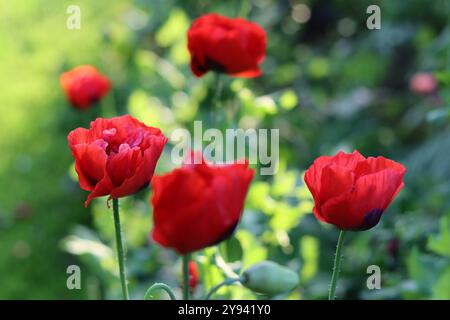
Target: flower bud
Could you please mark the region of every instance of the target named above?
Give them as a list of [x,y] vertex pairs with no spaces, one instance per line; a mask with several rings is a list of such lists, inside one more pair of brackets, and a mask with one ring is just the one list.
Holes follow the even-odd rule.
[[295,288],[300,280],[297,273],[272,261],[264,261],[254,265],[243,272],[241,282],[243,286],[255,292],[270,295],[274,295],[289,291]]

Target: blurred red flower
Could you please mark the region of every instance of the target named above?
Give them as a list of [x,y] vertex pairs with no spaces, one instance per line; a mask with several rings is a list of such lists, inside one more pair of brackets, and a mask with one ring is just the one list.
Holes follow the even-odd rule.
[[167,139],[158,128],[149,127],[129,115],[107,119],[99,118],[91,122],[90,129],[78,128],[68,134],[68,140],[75,162],[75,168],[78,175],[80,188],[91,192],[86,200],[85,207],[94,198],[109,195],[109,199],[127,196],[132,194],[147,186],[152,178],[156,164],[166,143]]
[[259,76],[261,72],[259,65],[265,57],[266,43],[266,33],[260,26],[256,24],[241,18],[232,19],[212,13],[204,15],[194,21],[188,32],[188,48],[191,55],[191,67],[192,71],[196,76],[200,77],[210,70],[225,73],[237,77],[251,78]]
[[422,95],[425,95],[432,94],[436,91],[437,87],[437,81],[435,77],[430,73],[424,72],[421,72],[414,74],[410,81],[410,90],[415,93]]
[[400,241],[398,238],[394,238],[390,240],[389,241],[386,247],[387,251],[392,258],[398,258],[400,251]]
[[314,213],[317,219],[334,225],[343,230],[366,230],[375,226],[379,221],[384,211],[404,185],[403,180],[406,170],[403,165],[383,157],[370,157],[366,159],[357,150],[350,154],[340,152],[334,156],[322,156],[316,159],[311,167],[307,170],[304,178],[307,186],[311,192],[315,202]]
[[235,229],[240,219],[247,191],[254,174],[254,170],[248,168],[248,163],[212,166],[203,161],[199,163],[186,165],[163,176],[155,176],[152,181],[153,195],[152,199],[154,227],[152,231],[152,238],[162,246],[173,248],[182,255],[216,244],[229,237]]
[[196,288],[198,284],[200,279],[199,274],[198,268],[196,263],[195,262],[191,260],[189,263],[189,286],[192,293]]
[[110,89],[110,83],[108,79],[97,71],[93,66],[87,65],[79,66],[69,71],[62,74],[60,78],[60,83],[66,94],[67,98],[72,105],[74,107],[78,109],[87,109],[94,103],[98,101],[106,95]]

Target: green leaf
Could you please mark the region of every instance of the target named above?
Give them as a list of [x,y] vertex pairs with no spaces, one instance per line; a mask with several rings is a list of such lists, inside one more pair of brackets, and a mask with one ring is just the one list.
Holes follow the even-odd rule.
[[190,25],[189,19],[185,12],[178,8],[174,8],[171,12],[166,22],[159,29],[156,34],[156,41],[159,45],[163,47],[167,47],[175,43],[180,39],[185,38],[185,34]]
[[233,236],[219,245],[219,251],[223,259],[227,262],[233,262],[242,260],[243,256],[243,252],[242,247],[239,241],[236,237]]
[[441,276],[434,285],[432,289],[432,299],[446,300],[450,300],[450,267],[447,267],[445,271],[443,272]]
[[291,207],[288,203],[284,202],[278,202],[278,203],[273,216],[269,223],[272,229],[276,231],[284,231],[288,232],[297,226],[304,214],[300,211],[298,207]]
[[271,97],[267,95],[266,96],[262,96],[255,99],[255,107],[261,110],[266,114],[272,115],[277,113],[277,107],[275,102],[272,97]]
[[247,202],[253,207],[258,208],[258,209],[262,207],[261,203],[265,201],[263,200],[269,196],[270,187],[268,183],[260,181],[257,181],[252,184],[247,197]]
[[238,239],[242,246],[244,255],[243,260],[243,268],[247,267],[264,260],[267,258],[267,250],[264,246],[260,245],[258,241],[253,234],[245,230],[241,229],[236,233],[237,240]]
[[433,235],[429,237],[427,245],[428,249],[438,254],[445,256],[450,257],[450,220],[449,216],[441,217],[440,224],[440,235]]
[[326,58],[322,58],[318,57],[319,58],[313,58],[310,62],[308,66],[308,72],[312,79],[320,79],[326,77],[329,73],[330,65],[329,67],[329,62]]
[[284,91],[280,98],[280,104],[282,108],[286,110],[290,110],[294,108],[298,103],[298,99],[296,94],[293,90],[289,89]]
[[410,275],[413,279],[422,279],[424,276],[425,271],[422,264],[420,260],[420,256],[417,247],[414,247],[407,258],[406,264],[407,264],[408,271]]
[[306,235],[301,238],[300,243],[300,254],[303,260],[303,265],[301,271],[301,277],[304,281],[308,281],[316,275],[318,269],[319,249],[319,241],[314,237]]
[[285,196],[292,192],[295,188],[296,182],[297,172],[292,170],[293,171],[282,171],[280,170],[277,174],[274,179],[274,183],[271,191],[274,196]]

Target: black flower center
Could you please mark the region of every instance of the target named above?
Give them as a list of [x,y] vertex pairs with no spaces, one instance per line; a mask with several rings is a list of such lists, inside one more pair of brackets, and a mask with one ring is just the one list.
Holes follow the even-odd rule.
[[365,214],[364,219],[362,224],[359,228],[355,229],[358,231],[362,231],[370,229],[376,225],[377,225],[382,215],[384,210],[382,209],[376,208],[372,210]]

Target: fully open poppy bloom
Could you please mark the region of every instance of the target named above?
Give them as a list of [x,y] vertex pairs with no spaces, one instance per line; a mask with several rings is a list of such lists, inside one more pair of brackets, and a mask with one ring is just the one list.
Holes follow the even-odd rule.
[[248,78],[260,76],[261,72],[258,65],[263,61],[265,56],[266,44],[266,35],[264,30],[260,26],[256,24],[241,18],[232,19],[212,13],[214,14],[207,14],[196,19],[188,31],[188,48],[191,55],[191,68],[193,73],[199,77],[211,70],[222,73],[226,73],[232,76]]
[[359,152],[355,151],[351,154],[340,152],[334,156],[322,156],[316,159],[311,167],[307,170],[304,178],[307,186],[311,192],[315,202],[314,213],[318,220],[333,224],[342,230],[366,230],[375,226],[379,221],[383,213],[403,186],[403,178],[406,170],[403,165],[383,157],[372,158],[374,157],[365,158]]
[[94,103],[98,101],[106,95],[110,88],[110,83],[108,79],[97,71],[93,66],[87,65],[79,66],[69,71],[62,74],[60,78],[60,83],[66,94],[67,98],[72,105],[74,107],[78,109],[85,109],[90,107]]
[[216,244],[229,237],[235,229],[240,219],[247,191],[254,174],[253,170],[248,168],[248,164],[231,164],[214,166],[202,161],[198,164],[186,164],[182,167],[162,176],[155,176],[151,183],[154,194],[152,198],[154,227],[152,231],[152,238],[162,246],[173,248],[182,255]]
[[149,127],[129,115],[107,119],[99,118],[91,122],[90,129],[78,128],[68,134],[68,142],[75,160],[75,168],[78,175],[80,188],[91,192],[85,202],[86,207],[93,198],[108,195],[112,198],[118,198],[133,194],[148,185],[153,175],[156,164],[166,143],[167,139],[158,128]]

